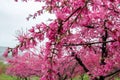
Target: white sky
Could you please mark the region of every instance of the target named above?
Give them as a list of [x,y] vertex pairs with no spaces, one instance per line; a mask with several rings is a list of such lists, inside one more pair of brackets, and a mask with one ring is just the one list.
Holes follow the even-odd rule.
[[38,23],[42,22],[42,21],[46,22],[48,19],[48,17],[51,18],[55,17],[54,16],[49,14],[45,14],[40,17],[37,17],[37,18],[33,20],[34,19],[30,19],[30,21],[27,21],[26,18],[29,14],[32,14],[38,10],[42,8],[41,7],[42,4],[34,2],[27,2],[29,3],[21,2],[21,1],[16,3],[16,2],[13,1],[15,0],[0,0],[0,46],[11,47],[12,47],[16,46],[17,42],[15,37],[16,35],[17,30],[19,30],[24,29],[24,30],[28,29]]

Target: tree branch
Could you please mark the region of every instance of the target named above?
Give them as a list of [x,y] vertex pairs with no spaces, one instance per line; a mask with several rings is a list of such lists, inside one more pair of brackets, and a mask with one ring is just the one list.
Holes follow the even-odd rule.
[[111,40],[109,41],[97,42],[85,43],[73,44],[65,44],[62,46],[81,46],[86,45],[99,44],[112,42],[116,42],[118,40]]
[[86,4],[81,8],[81,6],[76,9],[71,15],[70,13],[70,17],[69,15],[68,18],[63,21],[65,22],[70,19],[71,16],[72,17],[77,11],[81,9],[80,13],[85,7],[86,7],[88,2],[90,1],[88,0],[84,3]]
[[65,21],[69,20],[69,18],[73,15],[79,10],[81,9],[81,6],[79,7],[69,16],[68,16],[67,20],[66,18],[64,22],[67,22]]
[[[85,65],[82,61],[80,57],[79,59],[77,55],[74,54],[76,53],[72,51],[71,57],[72,55],[78,63],[84,70],[85,72],[89,72],[89,71]],[[71,47],[69,48],[72,50],[73,50]]]
[[119,72],[120,72],[120,69],[117,70],[112,73],[108,74],[109,75],[103,76],[106,78],[111,76]]
[[[101,64],[105,65],[104,64],[106,63],[104,62],[106,57],[107,57],[107,49],[106,48],[107,44],[106,43],[102,43],[102,51],[101,60]],[[105,20],[103,25],[104,27],[104,32],[105,32],[103,36],[102,37],[102,41],[105,42],[106,42],[108,37],[108,33],[106,25],[107,20]]]
[[80,65],[84,70],[85,72],[89,72],[89,71],[85,65],[83,63],[81,59],[77,57],[77,56],[76,54],[75,58]]

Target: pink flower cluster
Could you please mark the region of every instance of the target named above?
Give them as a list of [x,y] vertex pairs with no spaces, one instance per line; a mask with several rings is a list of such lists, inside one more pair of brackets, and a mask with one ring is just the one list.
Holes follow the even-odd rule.
[[[33,73],[35,70],[35,75],[40,76],[40,80],[66,80],[74,78],[76,76],[80,76],[83,74],[88,74],[91,80],[103,80],[108,79],[116,74],[119,74],[120,70],[120,58],[119,60],[120,54],[120,4],[120,0],[34,0],[32,1],[40,2],[44,2],[46,5],[42,7],[42,9],[37,11],[34,15],[30,15],[27,19],[29,20],[29,18],[34,17],[34,18],[38,16],[39,15],[44,14],[43,12],[47,11],[48,12],[56,15],[56,19],[52,21],[48,24],[45,23],[37,24],[30,29],[29,28],[29,32],[24,34],[20,34],[17,38],[19,42],[19,45],[14,48],[9,48],[5,51],[4,56],[7,57],[9,52],[12,52],[13,56],[12,63],[10,62],[11,66],[13,66],[8,69],[8,73],[12,74],[17,76],[28,77],[32,74],[30,70],[31,69]],[[18,52],[20,49],[23,53],[26,51],[33,51],[34,55],[29,54],[31,56],[26,55],[20,56],[19,57]],[[40,58],[33,56],[36,55],[36,53],[39,57]],[[41,70],[36,72],[37,71],[35,69]],[[30,1],[28,0],[22,0],[25,1]],[[23,66],[20,65],[22,64]]]

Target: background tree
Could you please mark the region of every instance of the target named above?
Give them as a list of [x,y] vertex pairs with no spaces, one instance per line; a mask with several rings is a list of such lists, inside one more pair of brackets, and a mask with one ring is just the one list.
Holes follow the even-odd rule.
[[[88,74],[91,80],[104,80],[120,72],[120,67],[119,69],[120,63],[119,57],[120,55],[120,46],[119,48],[120,42],[120,0],[35,0],[33,1],[40,2],[44,2],[46,6],[43,6],[41,10],[39,10],[34,14],[27,17],[28,21],[31,17],[35,18],[39,15],[44,14],[45,11],[56,15],[56,19],[52,20],[49,24],[43,23],[38,24],[30,29],[28,33],[20,34],[17,38],[19,42],[19,45],[14,48],[8,48],[3,56],[7,56],[9,52],[12,52],[13,56],[17,55],[18,50],[25,51],[36,50],[36,47],[39,51],[39,55],[43,58],[41,58],[43,62],[41,65],[41,69],[43,73],[43,75],[40,80],[62,80],[71,79],[75,76],[79,76],[81,74]],[[26,2],[29,0],[21,0]],[[64,75],[64,73],[65,69],[67,70]],[[65,65],[62,66],[63,63],[66,63]],[[68,64],[65,62],[69,62],[69,64]],[[76,69],[74,72],[74,68]],[[70,66],[69,68],[67,67]]]

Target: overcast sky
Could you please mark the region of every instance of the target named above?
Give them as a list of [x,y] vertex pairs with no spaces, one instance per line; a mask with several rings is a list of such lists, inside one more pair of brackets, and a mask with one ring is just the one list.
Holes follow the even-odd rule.
[[28,29],[38,23],[42,22],[42,21],[46,22],[48,20],[48,16],[50,19],[50,17],[54,17],[48,14],[44,14],[44,15],[33,20],[34,19],[30,19],[30,21],[27,21],[26,18],[29,14],[31,14],[40,9],[41,9],[41,5],[43,4],[32,2],[32,1],[27,3],[23,2],[20,2],[22,1],[16,3],[16,2],[13,1],[15,0],[0,0],[0,46],[11,47],[13,47],[17,45],[17,42],[15,37],[17,32],[17,30],[21,30],[24,29],[24,30]]

